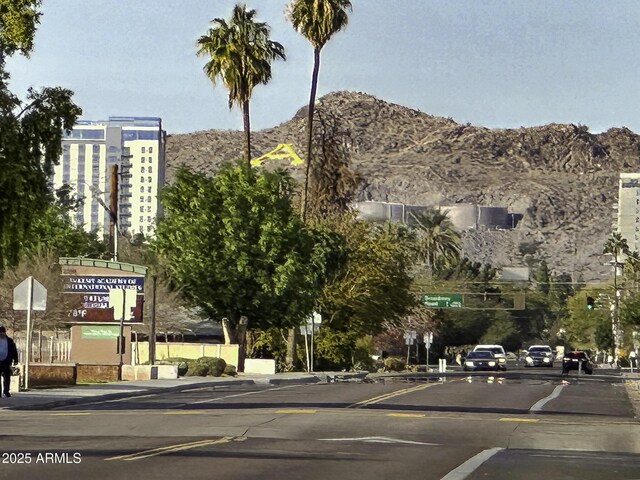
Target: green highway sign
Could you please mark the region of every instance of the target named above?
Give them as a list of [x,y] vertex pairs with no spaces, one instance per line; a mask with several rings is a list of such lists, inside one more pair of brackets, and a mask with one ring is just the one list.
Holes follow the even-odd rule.
[[462,294],[437,294],[431,293],[429,294],[423,294],[421,299],[424,304],[428,307],[437,308],[463,308],[463,298]]

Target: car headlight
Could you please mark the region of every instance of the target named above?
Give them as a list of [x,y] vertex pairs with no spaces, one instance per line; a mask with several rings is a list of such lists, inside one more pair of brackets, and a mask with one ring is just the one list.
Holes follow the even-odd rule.
[[491,362],[488,362],[489,366],[494,366],[497,364],[493,361],[489,361]]
[[528,355],[525,359],[527,363],[533,363],[533,358],[529,356]]
[[465,365],[469,367],[473,367],[474,365],[474,363],[470,361],[466,361],[465,364]]
[[550,362],[550,358],[548,357],[544,357],[543,360],[543,362],[548,363]]
[[506,358],[499,358],[498,361],[500,363],[506,363]]

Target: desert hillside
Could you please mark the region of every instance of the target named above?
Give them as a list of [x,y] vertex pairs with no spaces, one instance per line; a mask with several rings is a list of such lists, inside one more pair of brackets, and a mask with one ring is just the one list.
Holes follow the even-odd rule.
[[[491,263],[496,266],[523,265],[520,246],[538,244],[537,258],[545,258],[555,272],[565,272],[587,280],[603,280],[610,271],[602,252],[602,247],[615,221],[614,206],[617,202],[617,181],[619,172],[634,172],[640,169],[640,136],[623,127],[594,135],[583,125],[552,124],[536,127],[512,129],[492,129],[465,124],[386,102],[363,93],[336,92],[319,99],[319,109],[325,109],[340,118],[347,132],[346,148],[350,156],[350,167],[363,179],[359,194],[363,198],[412,204],[443,205],[466,203],[507,207],[510,212],[523,214],[522,220],[514,230],[484,231],[469,231],[464,234],[464,253],[472,259]],[[167,178],[170,183],[177,167],[183,164],[200,171],[212,172],[220,162],[241,157],[243,145],[242,132],[211,130],[187,134],[169,135],[167,146]],[[255,156],[273,149],[278,143],[292,143],[298,152],[303,152],[306,108],[302,108],[292,119],[273,128],[254,132],[251,137]],[[302,167],[292,173],[301,179]]]

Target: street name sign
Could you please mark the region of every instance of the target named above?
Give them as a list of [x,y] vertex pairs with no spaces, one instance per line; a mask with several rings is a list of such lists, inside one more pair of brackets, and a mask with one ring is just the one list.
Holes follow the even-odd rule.
[[423,304],[424,304],[428,307],[437,308],[463,308],[463,298],[462,294],[451,294],[431,293],[429,294],[423,294],[421,299]]

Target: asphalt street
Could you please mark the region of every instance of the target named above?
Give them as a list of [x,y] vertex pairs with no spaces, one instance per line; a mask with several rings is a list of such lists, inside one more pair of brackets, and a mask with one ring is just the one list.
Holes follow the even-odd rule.
[[394,379],[372,383],[358,382],[280,385],[229,385],[155,394],[40,411],[0,411],[0,478],[217,478],[234,479],[273,478],[338,479],[405,478],[428,479],[526,479],[531,478],[628,479],[640,477],[640,427],[620,379],[534,374],[522,375],[463,375],[439,379]]

